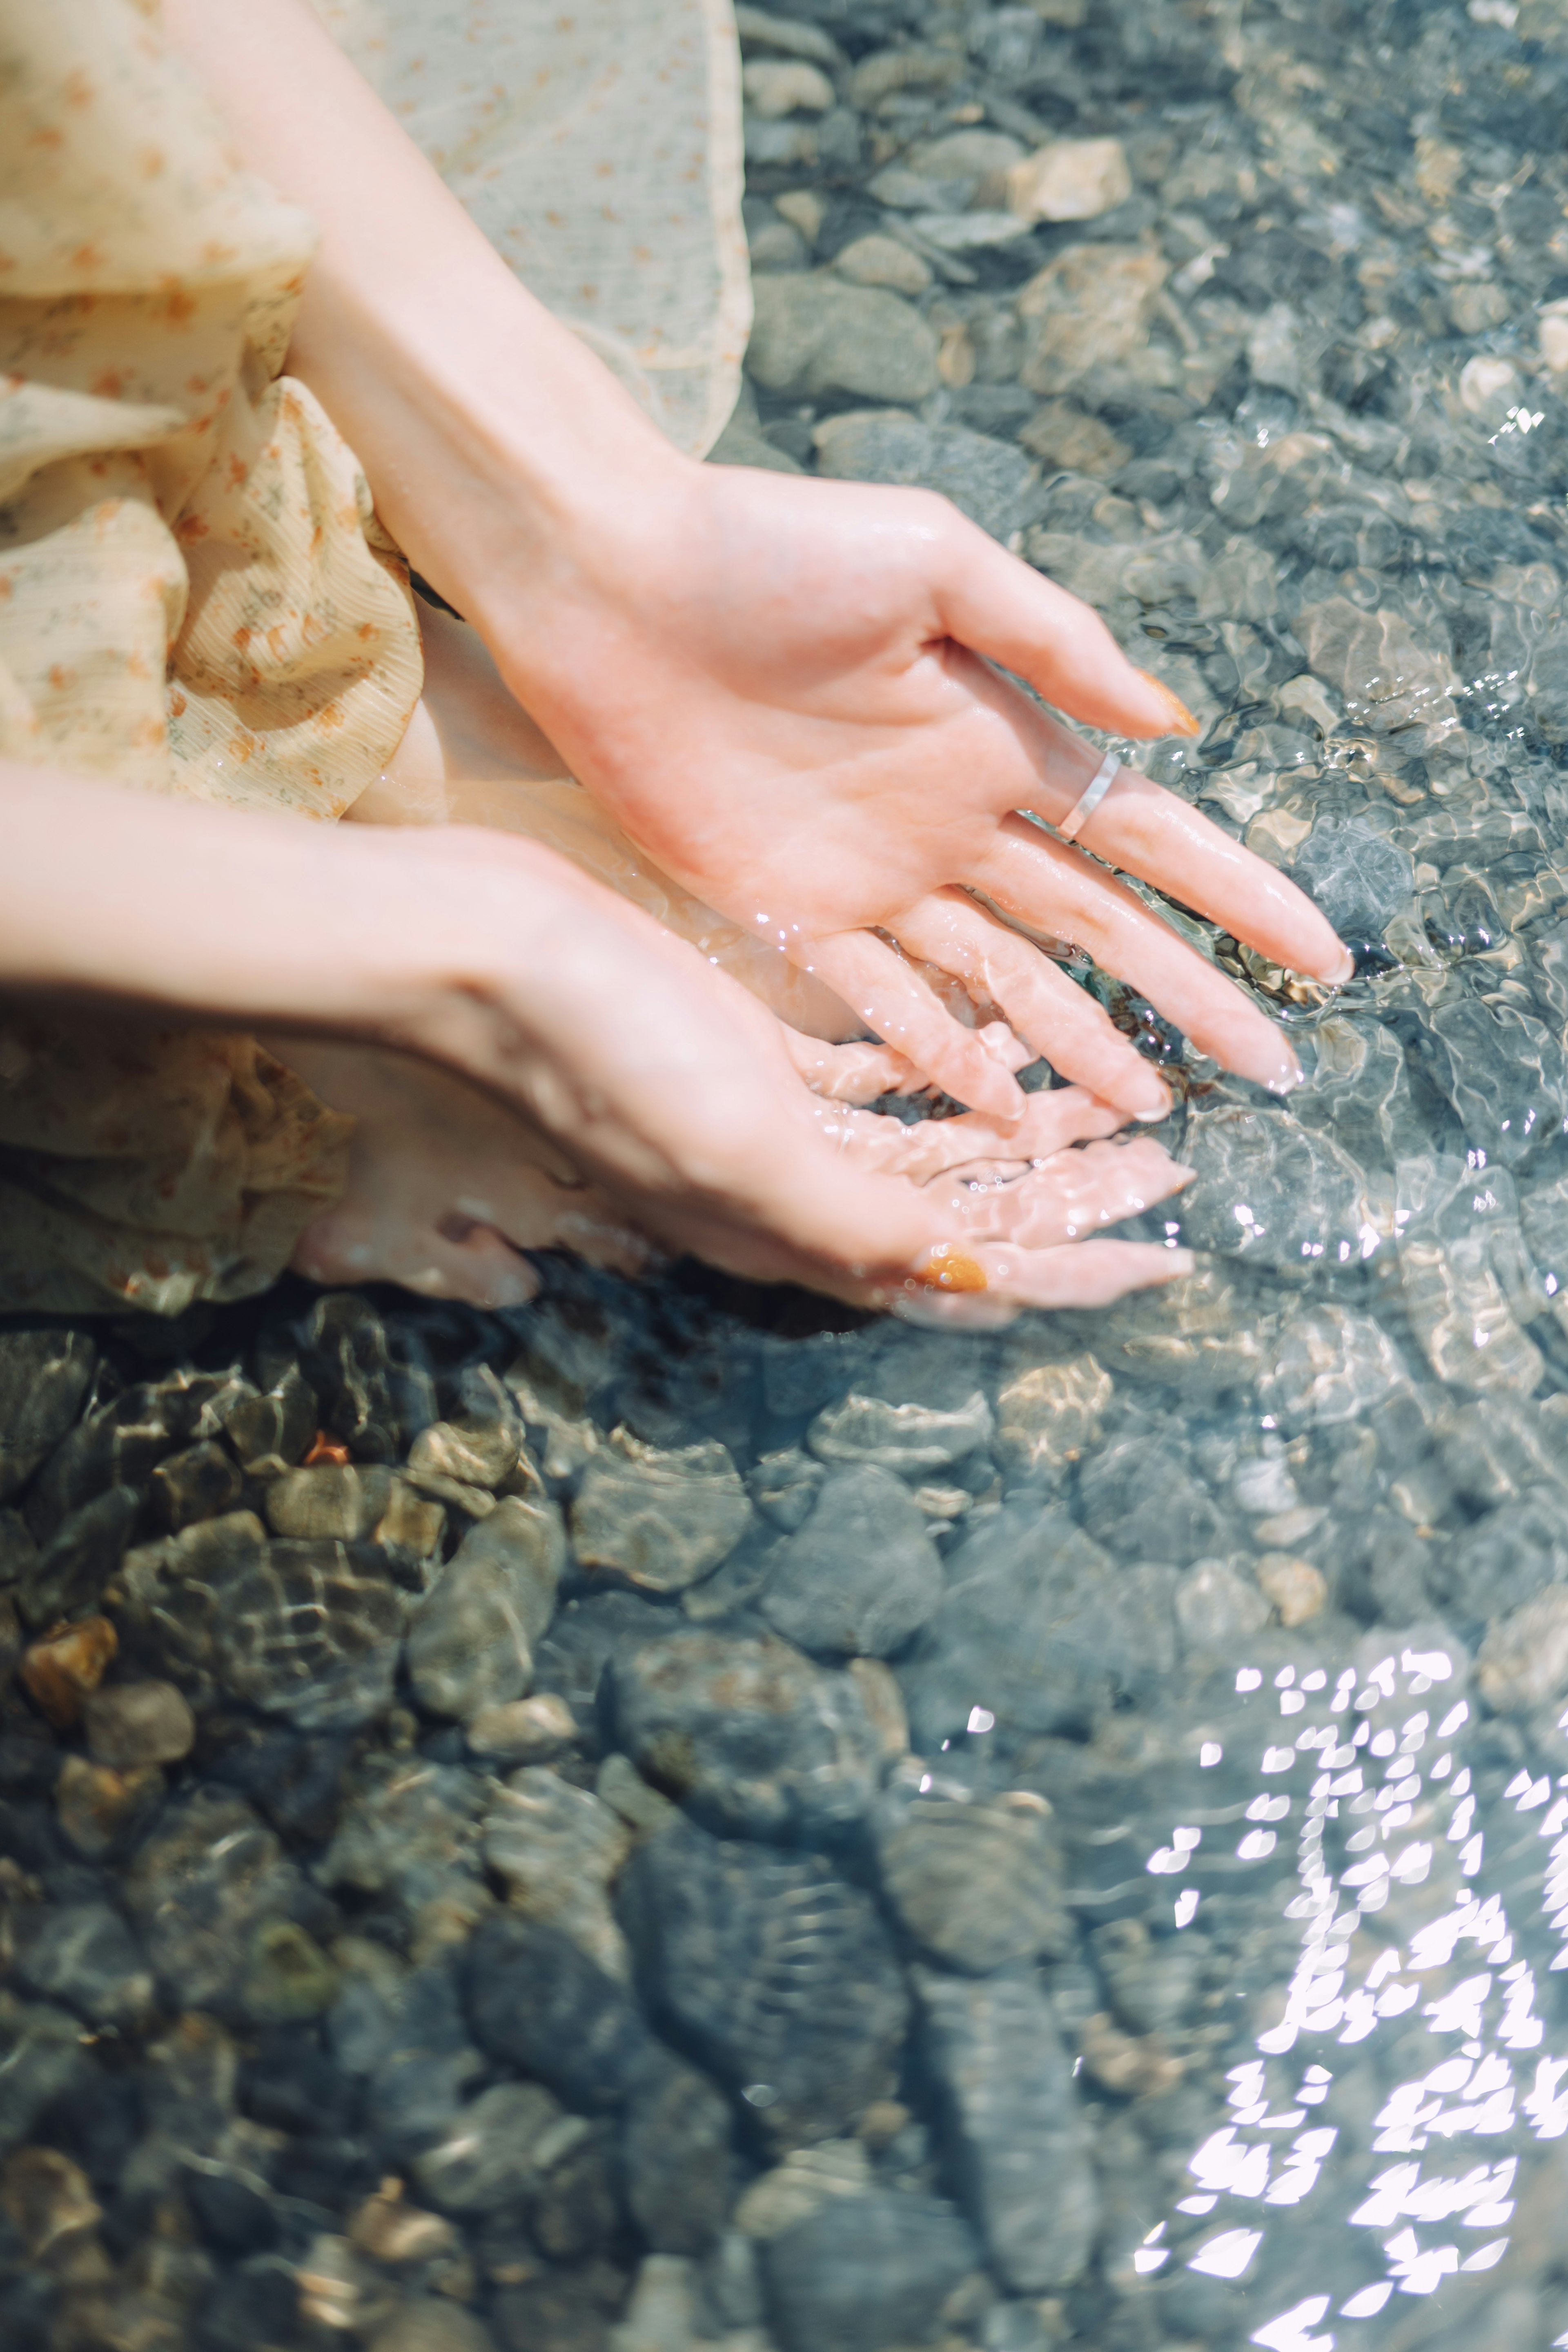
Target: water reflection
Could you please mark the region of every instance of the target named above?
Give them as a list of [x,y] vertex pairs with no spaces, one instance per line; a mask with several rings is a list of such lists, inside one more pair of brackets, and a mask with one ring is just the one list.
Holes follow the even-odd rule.
[[[1454,1648],[1397,1648],[1331,1681],[1325,1669],[1240,1667],[1234,1678],[1247,1738],[1197,1738],[1198,1769],[1212,1771],[1241,1748],[1263,1785],[1246,1805],[1236,1863],[1266,1863],[1295,1819],[1297,1892],[1284,1903],[1285,1916],[1302,1922],[1300,1950],[1278,2021],[1255,2033],[1258,2053],[1226,2072],[1227,2119],[1208,2132],[1185,2162],[1191,2189],[1132,2253],[1134,2274],[1152,2277],[1174,2263],[1203,2277],[1241,2283],[1263,2269],[1270,2212],[1340,2189],[1345,2225],[1370,2240],[1376,2274],[1346,2294],[1306,2296],[1250,2331],[1248,2341],[1275,2352],[1330,2352],[1337,2338],[1324,2321],[1374,2322],[1398,2296],[1432,2296],[1450,2276],[1494,2271],[1510,2246],[1521,2130],[1542,2143],[1568,2135],[1568,2056],[1544,2055],[1535,1966],[1521,1952],[1501,1894],[1479,1889],[1488,1844],[1462,1745],[1473,1720],[1468,1699],[1446,1700],[1468,1661]],[[1335,2086],[1334,2053],[1384,2035],[1394,2077],[1372,2121],[1371,2155],[1389,2158],[1349,2198],[1335,2179],[1342,2128],[1320,2116]],[[1543,1909],[1559,1938],[1568,1925],[1568,1781],[1521,1767],[1502,1795],[1547,1845]],[[1213,1831],[1181,1823],[1146,1864],[1155,1876],[1186,1876],[1201,1866]],[[1202,1921],[1205,1890],[1188,1884],[1173,1896],[1177,1932]],[[1431,2054],[1411,2067],[1412,2032],[1396,2021],[1417,2015]],[[1568,1969],[1568,1942],[1545,1965]],[[1184,2221],[1205,2224],[1195,2238],[1183,2236]],[[1354,2340],[1376,2344],[1378,2332],[1355,2330]]]

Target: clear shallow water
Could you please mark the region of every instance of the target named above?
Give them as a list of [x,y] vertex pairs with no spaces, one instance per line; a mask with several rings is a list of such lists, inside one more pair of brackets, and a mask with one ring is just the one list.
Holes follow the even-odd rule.
[[[749,127],[759,310],[774,340],[743,432],[796,463],[935,481],[1091,602],[1205,723],[1155,771],[1313,889],[1346,934],[1384,948],[1331,1003],[1213,944],[1292,1024],[1310,1079],[1286,1107],[1229,1081],[1143,1024],[1185,1083],[1170,1139],[1199,1178],[1159,1234],[1201,1247],[1201,1272],[1160,1297],[971,1338],[864,1323],[681,1271],[645,1291],[555,1267],[538,1307],[506,1318],[296,1295],[153,1341],[0,1336],[0,1569],[15,1614],[0,1748],[0,2331],[8,2342],[649,2352],[852,2352],[933,2341],[990,2352],[1540,2348],[1565,2341],[1568,1815],[1568,1409],[1563,576],[1566,409],[1550,365],[1568,269],[1562,142],[1568,19],[1557,6],[1102,7],[791,9],[834,103]],[[968,132],[1119,139],[1131,190],[1107,211],[990,242],[1005,152],[932,146]],[[891,263],[838,258],[874,234],[931,274],[902,312],[842,311],[837,352],[799,357],[790,305]],[[350,1460],[292,1472],[320,1427]],[[750,63],[793,54],[752,19]]]

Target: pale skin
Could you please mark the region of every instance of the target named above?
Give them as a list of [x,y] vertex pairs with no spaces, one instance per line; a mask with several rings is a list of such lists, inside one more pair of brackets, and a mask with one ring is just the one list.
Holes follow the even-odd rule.
[[[245,817],[132,803],[121,846],[156,900],[161,857],[197,858],[228,916],[205,958],[171,946],[190,905],[188,863],[175,921],[133,940],[110,906],[88,951],[47,943],[0,961],[0,985],[58,988],[283,1032],[300,1073],[362,1121],[350,1194],[304,1243],[300,1263],[325,1279],[393,1278],[494,1300],[530,1286],[518,1250],[561,1239],[626,1264],[651,1240],[764,1278],[794,1278],[875,1304],[931,1298],[943,1311],[1101,1301],[1183,1269],[1184,1254],[1082,1236],[1170,1193],[1185,1177],[1148,1138],[1111,1146],[1116,1129],[1169,1108],[1163,1083],[1091,1001],[1004,917],[1090,950],[1226,1065],[1278,1089],[1294,1081],[1294,1056],[1271,1023],[1106,870],[1138,872],[1291,969],[1337,982],[1350,958],[1309,901],[1179,801],[1124,769],[1072,849],[1015,812],[1065,817],[1100,756],[1001,675],[1008,670],[1071,717],[1127,737],[1152,737],[1189,723],[1165,690],[1130,665],[1095,616],[929,495],[700,466],[672,451],[598,362],[525,293],[300,0],[169,0],[166,26],[226,115],[249,165],[310,210],[322,231],[289,360],[357,451],[387,528],[479,634],[502,679],[605,814],[661,871],[826,984],[884,1045],[837,1048],[794,1034],[684,943],[537,845],[465,832],[316,831]],[[913,1141],[844,1102],[930,1080],[972,1107],[940,1142]],[[925,962],[968,988],[983,1017],[960,1022],[917,967]],[[1013,1072],[1041,1053],[1072,1086],[1026,1097]]]

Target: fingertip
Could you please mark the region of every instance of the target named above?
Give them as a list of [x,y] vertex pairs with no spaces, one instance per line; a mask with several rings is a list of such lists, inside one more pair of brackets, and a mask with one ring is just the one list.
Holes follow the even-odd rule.
[[1169,1251],[1163,1278],[1167,1281],[1184,1276],[1191,1275],[1195,1269],[1197,1261],[1195,1253],[1189,1249],[1178,1247]]
[[1176,735],[1191,740],[1201,733],[1201,722],[1171,689],[1148,671],[1135,667],[1135,673],[1146,685],[1156,709],[1158,730],[1161,733]]

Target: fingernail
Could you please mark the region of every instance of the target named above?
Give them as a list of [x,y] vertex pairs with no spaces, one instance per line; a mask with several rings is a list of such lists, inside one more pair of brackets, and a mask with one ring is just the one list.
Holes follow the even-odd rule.
[[1135,1081],[1130,1078],[1125,1093],[1126,1102],[1141,1121],[1157,1122],[1169,1115],[1173,1102],[1168,1089],[1150,1071],[1142,1070]]
[[1354,976],[1355,960],[1352,950],[1341,943],[1340,953],[1331,970],[1314,975],[1326,984],[1336,986],[1342,985]]
[[1171,1251],[1169,1257],[1170,1279],[1194,1272],[1196,1263],[1195,1254],[1191,1250],[1181,1248]]
[[1168,731],[1191,738],[1198,735],[1201,730],[1200,722],[1173,692],[1162,681],[1148,671],[1141,669],[1137,672],[1159,695],[1165,708],[1169,721]]
[[989,1287],[984,1268],[973,1257],[947,1243],[939,1243],[911,1269],[916,1280],[931,1287],[953,1292],[980,1292]]

